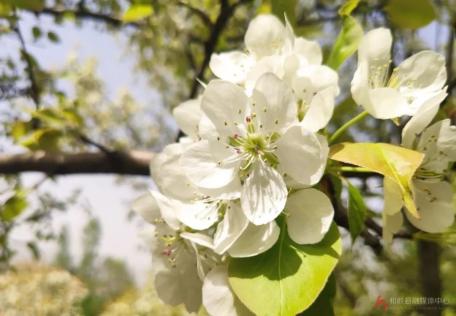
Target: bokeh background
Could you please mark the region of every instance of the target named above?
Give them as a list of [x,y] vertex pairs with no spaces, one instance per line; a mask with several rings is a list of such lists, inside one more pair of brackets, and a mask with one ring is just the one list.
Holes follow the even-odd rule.
[[[0,0],[0,315],[185,315],[184,309],[164,307],[156,297],[149,274],[150,266],[149,254],[139,232],[147,224],[130,211],[131,202],[154,184],[144,172],[128,172],[129,165],[114,167],[104,173],[77,167],[71,173],[49,164],[41,169],[30,163],[17,166],[17,157],[38,157],[44,152],[51,158],[63,154],[94,153],[117,159],[113,153],[137,150],[155,152],[177,139],[179,132],[171,114],[173,108],[187,99],[196,97],[202,89],[196,78],[206,83],[213,76],[207,66],[212,53],[243,48],[243,36],[250,20],[257,14],[271,12],[281,17],[286,13],[297,34],[320,42],[327,57],[344,22],[338,12],[344,0],[288,0],[160,0],[138,1],[114,0]],[[337,289],[335,315],[456,315],[456,227],[438,235],[412,233],[395,241],[392,247],[384,248],[375,224],[353,243],[345,229],[341,228],[344,239],[344,254],[336,271]],[[456,0],[361,0],[352,14],[366,31],[379,26],[390,27],[394,35],[393,62],[397,63],[420,50],[429,49],[439,52],[447,58],[448,96],[441,108],[440,117],[456,118],[456,64],[455,60]],[[345,140],[399,143],[400,129],[391,122],[367,120],[345,136]],[[339,69],[341,91],[330,130],[353,117],[359,110],[349,95],[349,86],[357,61],[351,57]],[[424,297],[444,297],[448,303],[443,309],[423,310],[416,304],[393,306],[386,312],[374,307],[377,298]],[[370,208],[371,221],[379,222],[382,205],[381,178],[371,177],[351,180],[362,190]]]

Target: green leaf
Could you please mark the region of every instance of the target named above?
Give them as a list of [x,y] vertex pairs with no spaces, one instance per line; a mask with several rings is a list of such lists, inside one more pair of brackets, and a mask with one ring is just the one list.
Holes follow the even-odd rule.
[[39,39],[42,35],[42,32],[40,28],[36,26],[35,25],[32,29],[32,34],[35,40]]
[[58,151],[59,142],[63,134],[61,131],[50,128],[44,128],[35,131],[20,142],[21,145],[30,149],[31,150],[41,150],[53,152]]
[[50,41],[56,43],[58,43],[60,40],[58,36],[55,32],[50,31],[50,32],[47,33],[47,36]]
[[229,264],[229,281],[232,289],[239,299],[254,313],[258,315],[272,315],[293,316],[307,309],[317,298],[323,289],[330,275],[338,261],[342,251],[340,237],[337,227],[334,223],[325,237],[320,243],[313,245],[297,245],[289,237],[283,220],[279,241],[268,251],[252,258],[232,258]]
[[123,22],[134,22],[145,18],[153,14],[153,9],[152,5],[148,4],[132,4],[127,10],[124,14],[122,18]]
[[381,143],[342,143],[332,146],[331,145],[330,156],[331,159],[363,167],[374,172],[379,173],[392,180],[400,187],[406,208],[415,218],[420,218],[414,202],[412,179],[414,174],[419,167],[424,158],[424,154],[412,150],[389,144]]
[[46,123],[47,126],[51,126],[55,128],[60,128],[64,126],[64,120],[59,114],[56,110],[49,108],[44,108],[36,111],[32,113],[33,117],[38,119],[43,122]]
[[360,41],[363,35],[363,31],[362,27],[354,17],[348,16],[343,19],[342,29],[339,34],[326,62],[328,66],[336,70],[340,67],[344,61],[350,57],[357,49]]
[[14,195],[7,200],[6,201],[1,207],[0,218],[4,221],[11,221],[23,212],[27,206],[27,202],[25,193],[23,191],[19,190],[17,191],[16,191]]
[[387,5],[385,9],[392,23],[401,28],[407,28],[414,29],[422,27],[428,24],[437,18],[436,11],[430,0],[390,0]]
[[283,21],[285,20],[285,14],[287,18],[290,23],[293,27],[296,26],[296,16],[295,12],[297,1],[295,0],[272,0],[271,5],[272,13],[277,16],[277,17]]
[[362,196],[359,190],[355,187],[348,181],[346,181],[348,188],[349,199],[348,206],[348,217],[349,229],[352,240],[354,242],[359,234],[363,231],[364,227],[364,223],[367,213],[367,208],[365,204]]
[[10,133],[13,139],[13,140],[17,141],[23,137],[31,131],[32,127],[31,125],[32,125],[30,121],[27,122],[23,121],[15,121],[11,126],[11,128]]
[[344,4],[341,7],[338,12],[340,16],[349,16],[352,12],[358,5],[360,2],[360,0],[346,0]]
[[3,0],[2,2],[21,9],[26,9],[35,11],[39,11],[43,9],[44,7],[44,0]]
[[72,108],[65,108],[67,109],[63,109],[61,114],[66,122],[67,122],[69,126],[78,127],[82,126],[84,123],[84,121],[80,114],[78,113],[76,109]]
[[325,286],[325,287],[318,297],[316,301],[306,310],[302,313],[299,314],[299,316],[314,316],[318,315],[325,316],[335,316],[333,305],[336,293],[336,280],[334,274],[332,274],[329,279]]

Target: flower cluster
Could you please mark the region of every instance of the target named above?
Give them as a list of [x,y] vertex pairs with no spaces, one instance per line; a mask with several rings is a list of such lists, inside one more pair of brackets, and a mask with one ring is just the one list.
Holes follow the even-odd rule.
[[82,315],[82,303],[88,292],[81,281],[66,271],[45,266],[35,265],[20,265],[13,271],[0,274],[0,315],[60,315],[64,316],[75,315]]
[[284,26],[275,16],[262,15],[252,21],[245,36],[246,53],[234,52],[213,55],[210,64],[212,71],[221,79],[211,80],[199,98],[185,102],[173,111],[180,128],[189,136],[174,144],[169,145],[151,162],[151,173],[158,188],[136,202],[134,208],[153,224],[152,241],[154,265],[158,270],[155,281],[159,297],[165,302],[173,305],[184,303],[188,311],[197,311],[202,301],[208,313],[220,315],[236,314],[235,310],[244,308],[233,295],[228,286],[225,262],[228,257],[251,257],[266,251],[276,243],[280,233],[276,220],[280,215],[284,218],[290,239],[299,244],[318,243],[329,229],[334,213],[331,202],[323,192],[311,187],[319,182],[325,170],[329,148],[326,139],[317,132],[326,126],[332,115],[335,97],[338,93],[338,77],[334,71],[321,64],[322,54],[318,44],[295,36],[289,25]]
[[[337,72],[322,64],[322,52],[318,43],[296,36],[288,23],[284,24],[273,15],[260,15],[251,22],[245,35],[246,52],[236,51],[213,55],[209,66],[217,78],[208,83],[201,96],[178,105],[173,113],[180,128],[187,136],[168,146],[151,161],[151,173],[157,188],[136,201],[133,208],[152,224],[147,234],[153,256],[154,280],[159,298],[169,305],[183,304],[189,312],[197,312],[202,304],[210,315],[237,315],[249,312],[232,291],[228,282],[227,262],[231,259],[256,256],[274,247],[280,235],[287,234],[296,245],[316,244],[321,241],[330,228],[334,214],[331,200],[317,187],[327,168],[329,148],[324,131],[333,113],[335,99],[339,93]],[[444,86],[446,76],[443,58],[434,52],[422,52],[407,59],[390,73],[391,33],[385,29],[377,29],[367,33],[361,42],[358,54],[358,67],[352,82],[352,97],[372,116],[379,119],[393,119],[405,115],[414,116],[404,129],[402,146],[425,153],[426,157],[414,179],[416,191],[425,192],[414,195],[422,218],[408,218],[416,227],[430,232],[442,231],[452,223],[454,211],[451,205],[451,189],[442,176],[451,161],[456,160],[456,131],[447,119],[428,127],[446,93]],[[403,199],[393,180],[385,178],[385,238],[389,239],[400,226]]]

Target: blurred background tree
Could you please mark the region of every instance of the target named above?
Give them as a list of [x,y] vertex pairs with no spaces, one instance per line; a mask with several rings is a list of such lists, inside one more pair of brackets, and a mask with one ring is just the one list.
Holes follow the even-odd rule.
[[[431,49],[442,53],[447,58],[448,96],[442,105],[440,117],[449,117],[456,122],[456,65],[455,59],[456,1],[452,0],[254,0],[101,0],[0,0],[0,108],[0,265],[2,273],[1,291],[23,291],[16,288],[17,280],[28,280],[30,275],[48,275],[53,268],[21,268],[14,259],[21,254],[13,235],[22,228],[31,233],[24,242],[34,261],[42,260],[67,271],[79,280],[73,313],[87,315],[144,315],[163,314],[182,315],[182,309],[165,310],[159,305],[146,274],[141,276],[146,285],[143,291],[136,288],[132,275],[136,268],[132,258],[111,258],[99,255],[103,223],[90,213],[81,234],[83,249],[79,261],[71,249],[68,229],[54,226],[57,212],[68,217],[67,211],[84,199],[84,194],[74,187],[62,197],[61,177],[82,174],[91,175],[96,183],[98,174],[111,174],[109,189],[116,190],[123,184],[139,193],[151,184],[148,179],[148,162],[154,153],[181,135],[170,115],[173,108],[188,98],[195,98],[202,89],[200,83],[212,79],[208,64],[212,53],[243,47],[243,35],[249,22],[256,14],[271,12],[282,18],[286,14],[298,35],[319,41],[330,64],[339,63],[330,53],[340,33],[344,45],[350,44],[350,35],[356,34],[353,18],[366,30],[382,26],[391,28],[394,35],[393,62],[397,62],[420,50]],[[449,298],[451,303],[439,309],[421,310],[415,304],[388,311],[392,315],[456,315],[455,260],[456,228],[437,237],[415,232],[411,226],[398,236],[392,249],[383,249],[379,222],[381,205],[380,179],[373,174],[359,178],[346,174],[366,198],[369,210],[361,235],[352,246],[346,213],[347,191],[335,191],[332,199],[336,209],[336,222],[343,228],[346,250],[336,274],[335,315],[383,315],[384,311],[373,308],[377,298],[422,296]],[[63,65],[54,64],[53,58],[63,53],[61,49],[68,36],[82,38],[88,34],[101,34],[116,41],[123,57],[131,61],[126,68],[114,60],[79,59],[77,55],[65,52],[67,60]],[[355,65],[355,58],[348,58],[339,69],[341,90],[330,131],[360,111],[348,94]],[[345,140],[365,140],[398,143],[400,129],[390,121],[367,120],[345,136]],[[111,82],[126,75],[145,83],[139,89],[153,93],[153,102],[129,88],[113,93]],[[42,250],[44,242],[59,244],[56,255]],[[87,49],[103,51],[102,42],[93,41]],[[354,9],[349,18],[340,10],[344,4]],[[46,291],[47,284],[37,283],[26,286]],[[105,196],[107,208],[95,211],[109,213],[110,199]],[[18,310],[20,315],[34,315],[26,310]],[[29,172],[38,172],[40,176],[29,177]],[[50,183],[56,184],[51,191],[45,186]],[[108,66],[100,70],[100,61]],[[42,315],[54,315],[51,309]],[[129,209],[125,205],[125,222]],[[104,56],[116,53],[107,51]]]

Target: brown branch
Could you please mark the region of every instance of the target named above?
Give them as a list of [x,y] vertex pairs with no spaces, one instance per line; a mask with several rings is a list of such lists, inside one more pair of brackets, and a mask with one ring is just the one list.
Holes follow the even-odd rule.
[[215,49],[219,39],[229,20],[234,14],[235,9],[240,5],[248,2],[252,0],[240,0],[230,6],[227,0],[220,0],[220,11],[218,16],[213,26],[209,37],[204,43],[204,55],[203,60],[197,73],[194,80],[193,80],[189,98],[194,98],[198,92],[198,88],[199,84],[198,80],[204,81],[204,74],[209,64],[211,56]]
[[[337,195],[335,187],[333,183],[329,177],[325,177],[322,181],[323,188],[329,197],[333,205],[335,214],[334,215],[334,220],[337,224],[339,226],[349,229],[349,225],[347,211],[343,205],[341,204]],[[373,249],[375,253],[380,254],[382,251],[383,247],[378,237],[371,234],[368,230],[364,230],[361,235],[365,241],[365,243]]]
[[206,24],[207,27],[212,28],[213,24],[209,16],[203,11],[198,8],[191,5],[190,4],[183,1],[177,1],[176,5],[181,6],[187,8],[187,9],[200,18],[203,23]]
[[[442,249],[438,244],[430,241],[419,240],[417,243],[419,269],[417,277],[421,287],[421,296],[428,298],[442,298],[442,283],[440,269],[440,262]],[[439,302],[432,304],[428,303],[418,307],[420,315],[429,316],[441,316],[443,313],[444,305]]]
[[[448,31],[447,45],[446,59],[446,63],[448,82],[450,82],[453,80],[453,76],[452,72],[453,68],[454,43],[456,28],[456,20],[454,24],[454,27],[450,24]],[[449,92],[451,95],[452,91],[452,89],[450,86],[449,88]]]
[[451,80],[453,81],[449,81],[448,86],[448,91],[451,95],[452,90],[456,88],[456,79]]
[[37,15],[48,15],[59,18],[63,17],[67,15],[72,15],[76,17],[76,18],[90,20],[97,22],[102,22],[114,27],[121,27],[126,25],[131,26],[138,27],[142,24],[135,22],[127,22],[127,23],[116,17],[96,12],[90,11],[84,8],[80,8],[76,10],[68,9],[64,9],[52,8],[48,7],[40,10],[30,11]]
[[[347,210],[342,204],[337,196],[336,191],[334,185],[329,177],[323,177],[322,182],[323,190],[327,193],[333,205],[335,214],[334,215],[334,220],[337,224],[339,226],[343,227],[348,230],[349,229],[348,214]],[[383,232],[383,228],[378,224],[371,218],[367,218],[364,222],[366,229],[360,233],[368,247],[369,246],[379,255],[382,251],[383,247],[380,241],[382,237]],[[405,239],[412,239],[412,235],[407,232],[400,232],[396,234],[395,233],[394,238]]]
[[26,172],[41,172],[52,175],[79,174],[99,174],[103,173],[125,175],[149,175],[149,163],[154,153],[135,151],[126,152],[116,151],[108,154],[101,152],[69,153],[53,154],[47,154],[43,152],[39,152],[19,154],[0,154],[0,174],[16,174]]
[[75,131],[76,136],[81,142],[94,147],[101,151],[102,152],[108,155],[114,152],[102,144],[99,143],[90,138],[86,135],[78,131]]

